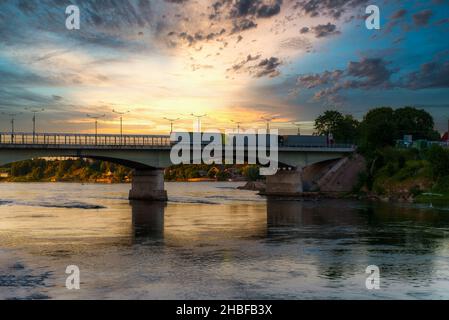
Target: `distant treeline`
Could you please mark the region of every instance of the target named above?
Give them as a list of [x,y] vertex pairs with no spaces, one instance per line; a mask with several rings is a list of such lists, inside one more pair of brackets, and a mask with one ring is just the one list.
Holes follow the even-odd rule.
[[107,162],[94,160],[76,159],[58,160],[32,159],[13,163],[1,168],[1,172],[9,174],[9,177],[4,179],[13,182],[38,182],[42,181],[67,182],[126,182],[131,175],[132,170],[123,166]]
[[219,181],[226,181],[230,179],[235,180],[240,180],[255,181],[261,179],[259,172],[259,167],[256,165],[208,165],[203,164],[199,165],[179,165],[170,167],[165,170],[165,179],[168,181],[182,181],[194,179],[207,178]]
[[412,135],[414,140],[422,139],[439,141],[441,137],[439,132],[434,129],[434,119],[429,113],[423,110],[412,107],[406,107],[395,109],[389,107],[373,108],[367,112],[361,121],[357,120],[351,115],[345,115],[336,110],[332,110],[326,111],[315,120],[315,134],[322,135],[332,134],[336,142],[345,142],[350,141],[357,144],[361,148],[365,150],[372,150],[395,145],[396,140],[402,139],[406,135]]
[[[57,160],[49,159],[34,159],[14,163],[0,168],[0,172],[7,174],[2,180],[13,182],[97,182],[117,183],[128,182],[132,179],[132,169],[123,166],[108,162],[96,160],[76,159]],[[211,179],[219,181],[226,181],[230,179],[254,181],[260,179],[258,166],[253,165],[179,165],[170,167],[165,170],[165,179],[168,181],[186,181],[196,179]]]

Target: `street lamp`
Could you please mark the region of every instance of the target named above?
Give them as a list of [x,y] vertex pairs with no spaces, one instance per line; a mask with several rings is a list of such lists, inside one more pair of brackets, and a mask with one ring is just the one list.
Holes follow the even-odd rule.
[[293,125],[297,127],[297,135],[300,136],[301,134],[301,128],[300,130],[301,126],[300,123],[296,122],[292,122]]
[[170,122],[170,134],[174,133],[173,132],[173,126],[174,122],[178,121],[179,119],[180,121],[180,118],[172,119],[164,117],[164,119]]
[[123,115],[130,113],[130,111],[120,112],[113,109],[112,112],[119,115],[120,117],[120,144],[122,144],[123,138]]
[[96,116],[88,114],[86,115],[89,119],[90,118],[95,120],[95,145],[97,145],[98,129],[98,121],[100,118],[104,118],[105,116],[105,114]]
[[6,115],[10,117],[11,129],[11,143],[14,143],[15,127],[15,117],[22,113],[8,113],[2,112],[3,115]]
[[35,109],[27,107],[27,108],[24,109],[29,111],[34,114],[33,115],[32,122],[33,120],[33,144],[35,143],[36,127],[36,114],[42,112],[46,111],[45,110],[44,108],[40,109]]
[[236,124],[237,124],[237,131],[238,135],[240,133],[240,129],[241,125],[243,122],[241,122],[232,120],[230,121]]
[[262,117],[260,118],[266,122],[266,126],[267,134],[270,130],[270,122],[271,122],[275,119],[277,118],[275,117]]
[[197,119],[198,131],[201,132],[201,128],[200,130],[201,124],[201,118],[205,117],[208,115],[206,114],[200,115],[196,115],[192,113],[191,116],[196,117]]

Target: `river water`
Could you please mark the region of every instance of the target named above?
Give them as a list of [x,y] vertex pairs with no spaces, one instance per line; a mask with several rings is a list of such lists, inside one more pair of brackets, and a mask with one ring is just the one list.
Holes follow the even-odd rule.
[[[268,200],[251,191],[235,190],[239,183],[167,183],[169,203],[129,203],[127,196],[130,185],[69,184],[59,183],[0,184],[0,299],[449,299],[449,205],[384,204],[341,200],[312,202]],[[68,290],[65,285],[68,265],[79,266],[81,282],[79,290]],[[368,276],[366,269],[371,264],[380,268],[380,289],[368,290],[365,283]]]

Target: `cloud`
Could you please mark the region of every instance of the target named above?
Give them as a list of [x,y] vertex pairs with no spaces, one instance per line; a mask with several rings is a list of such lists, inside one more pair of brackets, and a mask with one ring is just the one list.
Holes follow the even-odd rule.
[[178,4],[182,4],[187,2],[188,1],[190,0],[165,0],[165,2],[173,3]]
[[281,65],[281,63],[279,59],[275,57],[270,57],[272,58],[262,60],[259,64],[252,68],[254,72],[255,77],[259,78],[264,76],[275,77],[279,75],[280,73],[277,69],[277,67]]
[[55,103],[56,100],[53,97],[35,93],[27,89],[22,87],[11,86],[6,88],[1,86],[0,91],[0,107],[9,108],[23,108],[33,106],[41,107],[42,105],[49,106]]
[[[228,69],[228,72],[239,72],[243,71],[251,75],[256,78],[259,78],[267,76],[271,78],[278,76],[280,73],[277,69],[282,63],[279,58],[275,57],[268,58],[260,60],[260,55],[251,56],[253,55],[248,55],[246,59],[234,65]],[[253,64],[252,62],[260,61]]]
[[228,71],[232,70],[234,71],[238,71],[240,70],[248,64],[249,62],[258,60],[260,57],[260,55],[252,56],[253,55],[248,55],[246,59],[232,66]]
[[[261,18],[267,18],[279,14],[282,4],[282,0],[269,1],[259,0],[236,0],[231,2],[232,3],[230,7],[229,12],[230,16],[234,18],[239,17],[244,17],[249,16]],[[225,0],[224,2],[231,3]]]
[[314,89],[319,90],[314,93],[314,100],[342,101],[340,92],[344,90],[357,89],[367,90],[378,89],[389,89],[400,88],[412,90],[417,90],[437,88],[449,88],[449,60],[443,58],[447,56],[447,50],[436,55],[432,62],[423,63],[417,71],[409,72],[404,74],[396,80],[391,80],[394,74],[399,73],[399,69],[395,69],[388,67],[391,63],[381,58],[363,58],[359,61],[353,61],[349,62],[345,70],[325,71],[321,73],[300,75],[297,79],[296,85],[300,89]]
[[314,33],[317,38],[326,37],[332,35],[340,34],[340,31],[338,31],[336,25],[335,25],[331,23],[326,23],[328,24],[321,24],[314,27],[312,29]]
[[273,17],[277,15],[281,12],[282,0],[216,0],[211,6],[212,12],[209,16],[209,19],[218,21],[229,20],[232,22],[233,28],[231,33],[236,33],[250,29],[256,28],[258,24],[255,20],[260,19],[265,19]]
[[301,34],[305,34],[309,32],[310,30],[310,28],[308,27],[302,27],[300,30],[300,32]]
[[433,61],[426,63],[422,64],[419,70],[411,73],[405,77],[405,85],[406,87],[414,90],[432,88],[449,88],[449,61]]
[[347,11],[352,10],[365,4],[369,1],[367,0],[305,0],[297,2],[296,7],[300,10],[305,14],[311,17],[326,16],[331,17],[337,19],[341,18]]
[[192,71],[196,71],[200,69],[212,69],[215,67],[212,65],[206,65],[198,64],[194,64],[190,67],[192,67]]
[[282,41],[279,45],[280,48],[295,50],[311,50],[312,48],[311,42],[307,39],[303,37],[291,37],[293,38],[288,38]]
[[382,86],[385,87],[389,85],[389,81],[393,71],[387,68],[388,62],[387,62],[381,58],[363,58],[360,62],[350,62],[347,68],[346,72],[347,76],[356,78],[357,80],[349,82],[349,86],[355,88],[361,88],[370,89],[374,87],[378,87]]
[[341,90],[354,89],[359,89],[368,90],[376,88],[390,88],[393,86],[390,80],[393,73],[397,71],[388,68],[389,63],[381,58],[363,58],[359,61],[353,61],[349,62],[345,70],[324,71],[323,73],[300,75],[297,80],[297,84],[300,88],[309,89],[320,89],[314,95],[314,100],[319,100],[326,99],[333,102],[341,101],[342,99],[339,93]]
[[343,71],[339,70],[334,70],[336,71],[326,71],[320,74],[315,74],[303,75],[299,76],[297,80],[297,84],[304,88],[311,89],[319,86],[326,85],[333,82],[339,81],[342,75],[343,75]]
[[408,10],[402,9],[401,9],[397,11],[389,18],[394,20],[403,18],[406,15],[407,11]]
[[420,12],[413,15],[413,19],[416,26],[426,26],[428,23],[433,14],[434,13],[430,10],[424,10]]
[[249,19],[243,19],[241,20],[235,20],[233,23],[233,28],[231,33],[233,34],[236,33],[257,27],[257,24],[253,21]]
[[[220,36],[224,35],[226,33],[226,29],[222,28],[219,32],[212,32],[205,34],[204,33],[200,31],[193,34],[189,34],[189,33],[185,31],[178,33],[172,31],[167,34],[168,37],[173,37],[174,35],[178,39],[186,43],[190,46],[191,46],[199,42],[205,42],[213,40]],[[174,45],[176,45],[176,42],[173,42]]]
[[306,26],[304,27],[303,27],[299,30],[300,34],[307,34],[311,32],[313,32],[314,33],[316,38],[320,38],[325,37],[332,35],[340,34],[341,32],[337,30],[337,26],[336,25],[329,22],[330,23],[324,24],[320,24],[310,28]]

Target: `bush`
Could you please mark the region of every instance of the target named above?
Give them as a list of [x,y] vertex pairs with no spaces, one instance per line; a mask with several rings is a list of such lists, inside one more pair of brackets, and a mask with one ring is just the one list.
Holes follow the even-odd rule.
[[249,181],[256,181],[260,179],[259,168],[257,165],[249,165],[243,168],[243,174],[247,179]]
[[436,180],[442,177],[449,175],[449,150],[444,149],[440,146],[436,145],[432,145],[427,152],[427,160],[431,163],[433,178]]
[[443,176],[445,177],[440,177],[435,184],[432,189],[432,191],[438,193],[449,194],[449,176]]
[[414,197],[415,197],[423,193],[423,192],[420,187],[421,186],[416,185],[412,187],[411,187],[409,191],[413,196]]

